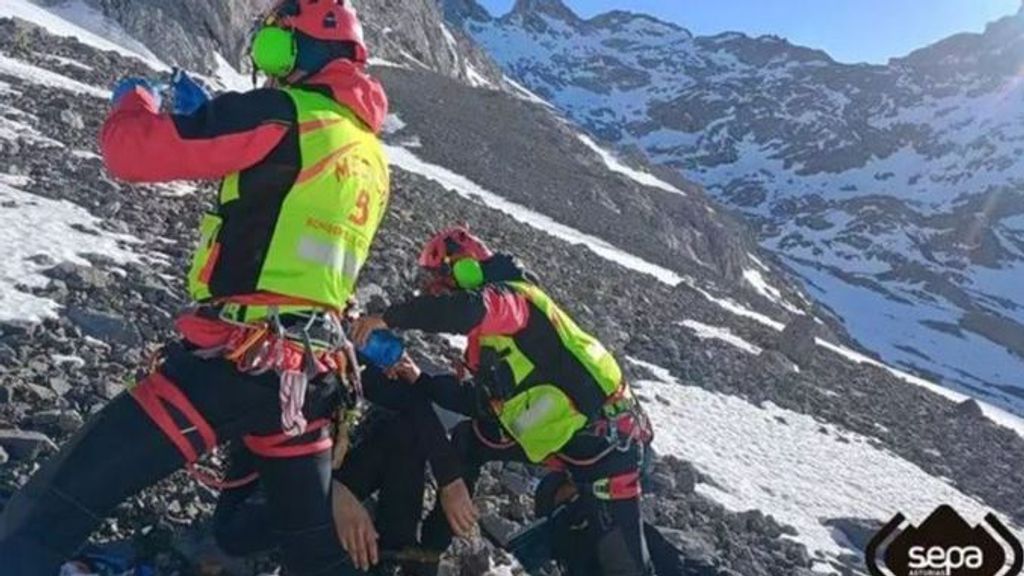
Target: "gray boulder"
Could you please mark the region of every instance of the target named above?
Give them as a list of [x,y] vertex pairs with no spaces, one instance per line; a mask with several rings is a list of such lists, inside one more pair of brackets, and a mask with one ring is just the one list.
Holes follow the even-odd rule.
[[57,446],[48,436],[40,432],[16,430],[0,430],[0,446],[15,459],[24,461],[36,459],[44,451],[57,451]]

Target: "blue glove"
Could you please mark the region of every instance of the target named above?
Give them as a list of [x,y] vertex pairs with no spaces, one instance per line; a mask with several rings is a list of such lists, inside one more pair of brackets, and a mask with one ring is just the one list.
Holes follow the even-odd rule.
[[149,93],[154,99],[159,110],[162,102],[162,97],[157,87],[150,81],[144,78],[134,77],[130,77],[122,80],[117,84],[113,91],[113,95],[111,100],[112,104],[116,106],[126,96],[131,93],[137,88],[141,88]]
[[173,112],[177,115],[190,115],[194,113],[209,101],[210,97],[204,88],[201,86],[184,71],[176,70],[172,79],[172,87],[174,99]]

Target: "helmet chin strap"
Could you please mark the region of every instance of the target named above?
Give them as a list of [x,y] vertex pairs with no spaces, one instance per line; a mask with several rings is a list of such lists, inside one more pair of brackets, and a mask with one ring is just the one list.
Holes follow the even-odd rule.
[[306,80],[312,77],[316,73],[310,73],[303,70],[296,69],[296,70],[286,77],[283,84],[290,85],[297,85],[302,83]]

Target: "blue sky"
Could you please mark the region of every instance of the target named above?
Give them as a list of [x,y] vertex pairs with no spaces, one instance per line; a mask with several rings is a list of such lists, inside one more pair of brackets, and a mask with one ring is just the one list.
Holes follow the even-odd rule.
[[[729,31],[741,31],[752,35],[775,34],[802,45],[824,49],[839,61],[884,63],[889,57],[897,57],[958,32],[982,31],[987,22],[1015,13],[1021,4],[1021,0],[567,0],[580,15],[587,17],[614,9],[623,9],[651,14],[680,24],[700,35]],[[505,14],[512,6],[515,0],[478,0],[494,14]]]

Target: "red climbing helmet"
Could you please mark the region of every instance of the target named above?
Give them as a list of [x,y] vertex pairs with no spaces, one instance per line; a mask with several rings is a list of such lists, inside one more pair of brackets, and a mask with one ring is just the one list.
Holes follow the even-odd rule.
[[421,252],[418,263],[421,267],[432,270],[439,270],[451,265],[455,261],[467,258],[480,262],[490,259],[494,255],[483,241],[471,233],[464,227],[455,227],[439,233],[429,240]]
[[454,289],[471,289],[479,287],[485,280],[482,263],[492,258],[493,254],[483,242],[463,227],[457,227],[439,233],[427,242],[420,255],[419,264],[424,271],[421,283],[424,290],[430,294],[438,294]]
[[368,50],[365,42],[363,29],[356,11],[351,5],[350,0],[281,0],[270,12],[264,25],[273,25],[288,29],[292,29],[318,40],[334,42],[349,42],[354,44],[356,50],[355,61],[365,63],[368,58]]

